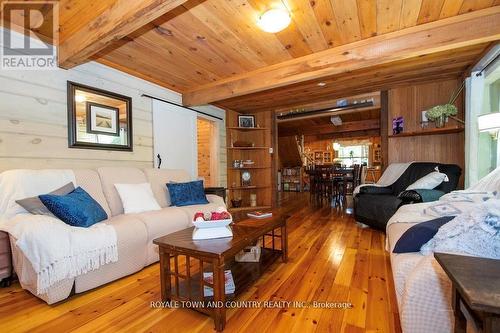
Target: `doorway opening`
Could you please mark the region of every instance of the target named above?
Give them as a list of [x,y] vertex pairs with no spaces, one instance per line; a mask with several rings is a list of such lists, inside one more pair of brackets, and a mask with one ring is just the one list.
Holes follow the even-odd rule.
[[197,119],[197,133],[198,177],[204,180],[205,187],[209,187],[218,186],[218,152],[217,148],[218,144],[218,132],[216,123],[205,118],[199,117]]

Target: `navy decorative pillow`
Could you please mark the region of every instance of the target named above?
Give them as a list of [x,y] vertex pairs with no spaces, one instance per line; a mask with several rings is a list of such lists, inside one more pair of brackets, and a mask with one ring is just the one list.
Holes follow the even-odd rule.
[[442,225],[443,225],[455,218],[455,216],[446,216],[438,218],[432,220],[416,224],[404,232],[397,242],[394,248],[393,253],[402,253],[419,252],[422,246],[432,239]]
[[171,202],[173,206],[183,206],[201,204],[207,204],[209,203],[206,197],[202,180],[183,183],[166,183],[170,196]]
[[48,194],[39,196],[39,198],[42,202],[53,214],[64,222],[72,226],[81,227],[89,227],[98,222],[105,220],[108,216],[101,206],[85,191],[81,187],[77,187],[75,190],[66,195],[54,195]]

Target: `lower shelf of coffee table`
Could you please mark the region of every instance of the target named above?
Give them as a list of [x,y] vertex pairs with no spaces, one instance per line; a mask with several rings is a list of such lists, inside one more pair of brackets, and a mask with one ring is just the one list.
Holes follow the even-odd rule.
[[[231,270],[235,286],[235,292],[230,294],[226,294],[226,300],[231,300],[246,290],[262,276],[262,275],[283,253],[279,250],[274,250],[266,248],[262,248],[261,254],[259,262],[237,262],[233,259],[225,264],[225,270]],[[191,281],[190,285],[191,293],[189,296],[188,287],[188,283],[186,279],[180,279],[179,284],[179,296],[184,299],[209,301],[213,300],[213,296],[207,296],[201,297],[200,278],[199,272],[191,276]],[[176,294],[174,283],[172,283],[172,295]],[[212,271],[209,269],[205,269],[205,272]]]

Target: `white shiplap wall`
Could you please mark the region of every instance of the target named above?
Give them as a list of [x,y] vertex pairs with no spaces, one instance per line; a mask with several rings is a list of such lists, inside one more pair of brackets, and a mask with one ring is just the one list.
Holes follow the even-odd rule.
[[[59,69],[48,71],[12,71],[0,70],[0,171],[16,168],[91,168],[102,166],[122,166],[153,167],[153,158],[152,104],[150,99],[140,95],[146,94],[179,103],[182,97],[177,93],[111,68],[94,62],[90,62],[70,70]],[[68,148],[67,131],[67,100],[66,85],[69,80],[132,97],[134,148],[134,152],[118,152]],[[223,186],[226,182],[225,127],[221,121],[220,132],[220,182]],[[202,106],[200,110],[224,118],[224,111],[213,106]]]

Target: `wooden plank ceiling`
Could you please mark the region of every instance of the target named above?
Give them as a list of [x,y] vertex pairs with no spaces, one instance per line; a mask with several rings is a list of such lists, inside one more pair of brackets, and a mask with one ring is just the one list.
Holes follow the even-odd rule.
[[[289,60],[360,40],[498,5],[499,0],[411,0],[362,0],[354,1],[332,0],[287,0],[286,4],[292,12],[292,24],[286,29],[276,34],[265,33],[255,25],[258,15],[273,5],[273,1],[255,0],[195,0],[186,2],[97,54],[95,60],[165,86],[182,93],[210,83],[225,79]],[[401,84],[416,80],[441,78],[460,75],[483,52],[487,45],[482,44],[407,60],[323,79],[303,83],[217,102],[220,106],[243,112],[251,112],[280,108],[293,107],[314,100],[326,100],[344,95],[372,91],[396,84]],[[328,84],[320,89],[316,84],[321,81]]]

